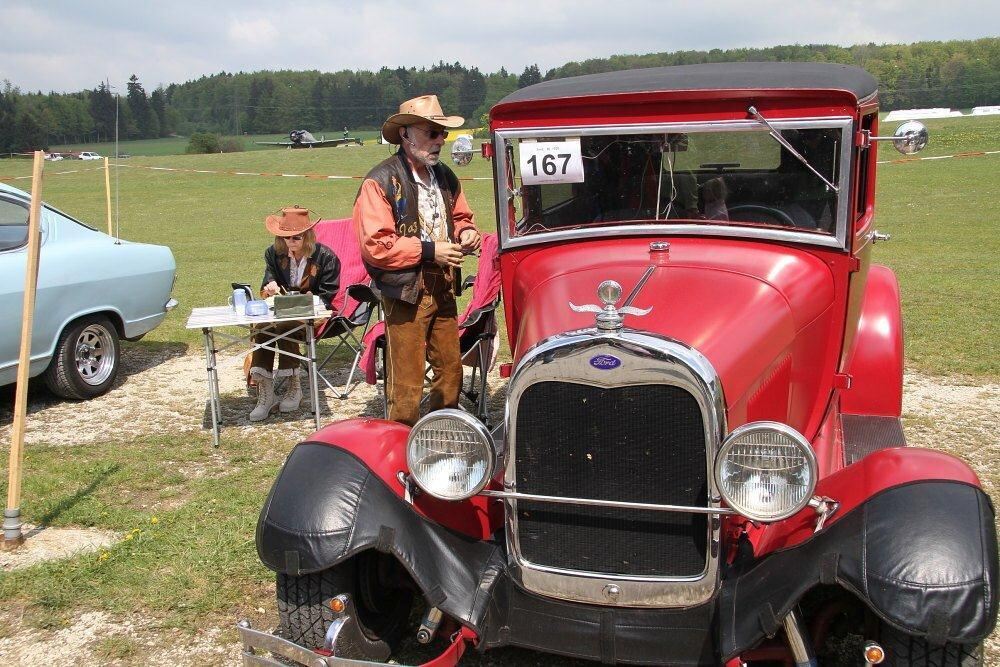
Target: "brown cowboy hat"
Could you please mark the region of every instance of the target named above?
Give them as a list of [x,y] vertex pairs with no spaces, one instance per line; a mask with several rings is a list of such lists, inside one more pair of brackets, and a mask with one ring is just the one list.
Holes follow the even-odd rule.
[[424,95],[403,102],[399,108],[399,113],[390,116],[385,122],[382,128],[382,135],[390,144],[401,144],[399,132],[401,128],[413,124],[426,121],[442,127],[455,128],[462,126],[466,120],[459,116],[445,116],[436,95]]
[[310,210],[294,206],[281,209],[280,214],[268,215],[265,221],[265,225],[268,231],[275,236],[286,237],[298,235],[313,227],[320,219],[310,220],[309,214]]

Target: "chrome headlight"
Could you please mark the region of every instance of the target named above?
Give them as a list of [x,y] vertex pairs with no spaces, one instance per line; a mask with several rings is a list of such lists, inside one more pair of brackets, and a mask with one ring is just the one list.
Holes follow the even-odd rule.
[[777,422],[754,422],[735,429],[723,443],[715,465],[715,474],[718,487],[725,501],[740,514],[754,520],[766,522],[780,520],[794,515],[809,502],[816,485],[817,469],[815,455],[806,439],[791,427]]
[[434,497],[446,500],[463,500],[476,494],[486,486],[492,475],[495,459],[495,445],[486,427],[471,415],[456,409],[444,409],[430,413],[417,422],[410,432],[407,445],[407,462],[414,480],[419,487]]

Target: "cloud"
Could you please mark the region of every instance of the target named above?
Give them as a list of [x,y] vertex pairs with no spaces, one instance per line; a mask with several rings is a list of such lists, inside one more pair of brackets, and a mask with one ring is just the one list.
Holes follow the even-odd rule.
[[27,90],[77,91],[108,78],[121,88],[134,72],[148,89],[224,71],[251,71],[263,69],[377,70],[383,67],[430,67],[440,61],[478,67],[484,73],[504,68],[517,74],[533,63],[545,71],[568,62],[625,54],[803,44],[904,43],[925,40],[971,39],[987,35],[985,26],[1000,26],[1000,4],[992,0],[908,0],[863,1],[786,0],[715,0],[709,10],[705,4],[675,0],[633,0],[627,4],[610,0],[512,0],[501,8],[487,0],[404,2],[400,0],[301,0],[293,5],[278,5],[266,0],[247,0],[207,3],[202,0],[179,0],[159,5],[117,0],[83,4],[72,0],[4,0],[5,35],[0,44],[0,76]]
[[280,32],[270,19],[261,18],[247,20],[235,19],[230,23],[227,32],[228,38],[233,47],[244,49],[269,49],[276,43],[280,36]]

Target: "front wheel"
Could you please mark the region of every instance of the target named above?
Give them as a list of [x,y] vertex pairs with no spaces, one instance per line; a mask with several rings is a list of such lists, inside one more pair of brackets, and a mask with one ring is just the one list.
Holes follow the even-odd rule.
[[358,556],[321,572],[299,576],[277,574],[276,592],[279,615],[279,635],[309,649],[323,648],[327,631],[336,617],[327,603],[336,595],[347,594],[352,598],[356,618],[349,619],[352,624],[350,639],[345,646],[338,646],[337,657],[379,661],[385,661],[397,648],[407,628],[413,597],[412,591],[401,586],[405,578],[405,573],[394,558],[375,552],[364,552]]
[[923,638],[909,635],[881,622],[880,627],[880,644],[886,653],[886,659],[882,664],[888,667],[907,667],[919,665],[929,667],[980,667],[983,663],[983,644],[973,645],[950,643],[935,646]]
[[106,317],[101,315],[90,315],[82,318],[68,325],[59,338],[53,358],[44,374],[45,381],[50,390],[60,397],[79,400],[95,398],[110,390],[117,376],[120,358],[120,344],[116,328]]

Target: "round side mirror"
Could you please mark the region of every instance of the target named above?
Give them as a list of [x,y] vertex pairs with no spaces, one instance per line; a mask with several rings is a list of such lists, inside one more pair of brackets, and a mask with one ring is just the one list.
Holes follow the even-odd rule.
[[894,146],[900,153],[908,155],[916,153],[925,148],[929,139],[929,135],[925,126],[918,121],[911,120],[902,124],[895,130],[892,142]]
[[454,163],[459,166],[464,166],[469,164],[473,158],[473,151],[472,136],[467,134],[462,134],[457,136],[452,145],[451,152],[451,157]]

